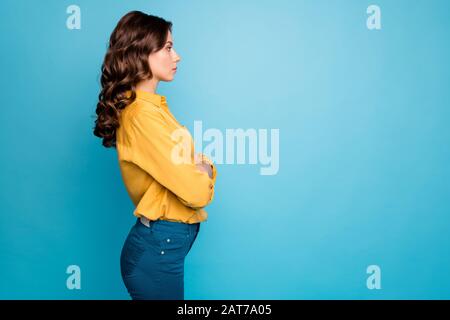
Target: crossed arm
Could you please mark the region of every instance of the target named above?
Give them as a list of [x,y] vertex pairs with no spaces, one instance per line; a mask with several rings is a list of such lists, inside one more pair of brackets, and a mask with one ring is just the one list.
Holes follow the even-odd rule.
[[189,162],[175,163],[172,158],[172,153],[177,144],[173,139],[172,134],[172,130],[168,128],[166,122],[158,111],[150,108],[140,109],[140,110],[132,116],[129,128],[133,152],[130,152],[131,161],[148,173],[162,185],[176,195],[181,202],[185,205],[194,208],[201,208],[206,206],[212,201],[214,194],[214,187],[216,176],[216,169],[211,160],[201,153],[195,155],[195,163]]

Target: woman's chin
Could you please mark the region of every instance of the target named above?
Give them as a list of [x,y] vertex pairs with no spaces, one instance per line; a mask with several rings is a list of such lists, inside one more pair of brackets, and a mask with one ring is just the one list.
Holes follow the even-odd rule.
[[167,77],[163,79],[161,79],[161,81],[168,82],[170,82],[174,80],[174,76],[170,76],[168,77]]

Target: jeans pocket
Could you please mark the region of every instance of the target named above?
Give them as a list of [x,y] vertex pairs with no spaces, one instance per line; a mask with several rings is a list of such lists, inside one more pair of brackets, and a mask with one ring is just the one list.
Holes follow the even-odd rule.
[[153,230],[152,232],[155,240],[158,245],[159,254],[167,259],[172,260],[176,260],[180,258],[184,258],[187,252],[187,248],[189,245],[189,234],[174,233],[160,230]]

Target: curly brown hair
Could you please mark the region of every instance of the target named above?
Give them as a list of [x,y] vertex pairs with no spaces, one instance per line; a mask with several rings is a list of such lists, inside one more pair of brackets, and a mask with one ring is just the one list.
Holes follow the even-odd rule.
[[[99,95],[96,110],[97,119],[95,120],[94,135],[103,139],[102,144],[107,148],[112,147],[116,148],[116,131],[119,126],[119,112],[136,99],[135,87],[140,81],[149,79],[153,77],[148,60],[150,54],[163,48],[169,31],[172,32],[172,23],[161,18],[138,11],[131,11],[122,17],[110,36],[109,45],[101,69],[101,91]],[[127,95],[127,91],[131,91],[131,95]]]

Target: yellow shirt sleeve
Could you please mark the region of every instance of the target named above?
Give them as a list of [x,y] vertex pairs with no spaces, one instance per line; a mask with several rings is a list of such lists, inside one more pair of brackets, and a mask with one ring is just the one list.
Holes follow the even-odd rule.
[[132,138],[132,161],[149,174],[162,185],[174,194],[185,205],[192,208],[202,208],[208,205],[212,201],[214,194],[214,187],[216,175],[215,167],[213,177],[210,179],[208,173],[198,169],[193,161],[178,163],[172,160],[172,153],[177,144],[171,136],[172,132],[162,116],[157,109],[142,108],[131,117]]

